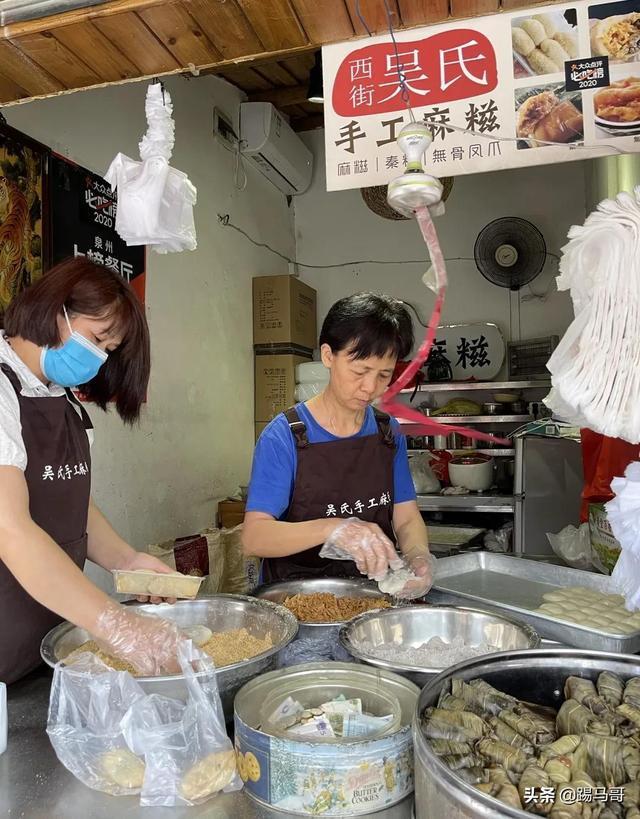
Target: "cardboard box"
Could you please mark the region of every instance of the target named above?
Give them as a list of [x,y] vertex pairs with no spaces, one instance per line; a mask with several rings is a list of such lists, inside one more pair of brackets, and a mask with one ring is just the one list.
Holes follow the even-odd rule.
[[255,413],[254,422],[259,423],[266,423],[295,403],[295,388],[296,384],[295,373],[296,366],[303,362],[311,360],[311,353],[306,356],[291,353],[278,355],[264,354],[255,354]]
[[246,505],[244,501],[230,500],[227,500],[218,502],[218,524],[220,528],[229,529],[233,528],[239,524],[243,523]]
[[269,422],[255,422],[255,441],[257,442],[264,429],[265,429]]
[[253,322],[254,344],[293,344],[312,350],[317,346],[317,340],[316,291],[296,277],[288,275],[253,278]]

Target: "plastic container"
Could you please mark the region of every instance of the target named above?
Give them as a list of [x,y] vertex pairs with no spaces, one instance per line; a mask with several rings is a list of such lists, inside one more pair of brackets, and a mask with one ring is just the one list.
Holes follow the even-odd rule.
[[[281,703],[289,697],[299,702],[306,709],[316,708],[342,695],[347,699],[361,699],[363,713],[378,717],[391,717],[388,723],[377,731],[367,734],[367,739],[372,740],[394,733],[401,727],[401,709],[397,696],[386,692],[378,686],[368,685],[354,675],[354,685],[346,685],[341,682],[332,683],[326,679],[319,684],[315,680],[301,681],[297,678],[292,678],[289,684],[283,684],[282,688],[266,697],[261,709],[261,717],[262,729],[273,736],[288,738],[292,735],[271,719]],[[313,737],[314,741],[338,743],[352,742],[354,737]]]
[[149,595],[162,597],[192,599],[196,597],[201,585],[205,578],[196,576],[182,574],[178,572],[170,573],[159,573],[147,570],[117,570],[113,570],[115,591],[119,593],[138,595]]
[[6,683],[0,682],[0,755],[5,751],[7,746],[8,728],[7,692]]

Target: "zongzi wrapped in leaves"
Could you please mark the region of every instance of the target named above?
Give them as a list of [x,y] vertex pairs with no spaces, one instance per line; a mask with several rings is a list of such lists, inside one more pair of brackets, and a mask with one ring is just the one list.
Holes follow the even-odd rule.
[[516,702],[514,698],[497,690],[481,679],[473,680],[468,684],[458,679],[452,679],[451,693],[454,697],[463,699],[466,704],[467,709],[483,717],[489,714],[496,715],[502,710],[510,707]]
[[453,725],[466,727],[474,732],[478,738],[489,733],[489,728],[482,718],[475,714],[469,711],[451,711],[446,709],[434,708],[427,709],[426,715],[430,718]]
[[524,770],[529,760],[526,754],[520,749],[489,737],[484,737],[477,742],[475,748],[475,752],[494,765],[498,765],[503,767],[508,771],[519,773]]
[[539,761],[543,767],[549,759],[559,756],[563,756],[572,754],[581,742],[581,736],[568,734],[560,737],[555,741],[545,746],[540,750]]
[[572,734],[593,734],[601,736],[611,736],[614,731],[614,724],[597,719],[590,710],[575,700],[568,698],[562,705],[558,713],[556,727],[559,735]]
[[623,807],[628,808],[634,806],[640,806],[640,782],[636,781],[628,782],[623,785]]
[[465,754],[473,752],[471,743],[459,742],[443,739],[432,739],[428,741],[431,749],[437,756]]
[[598,695],[596,688],[591,680],[573,676],[566,678],[564,689],[565,698],[575,700],[590,710],[597,716],[601,716],[611,712],[610,708],[602,697]]
[[548,799],[547,795],[553,786],[548,774],[534,760],[528,764],[522,773],[518,787],[521,802],[526,811],[541,816],[548,816],[553,806],[553,799]]
[[440,756],[440,759],[451,771],[457,771],[463,768],[470,768],[481,767],[484,761],[477,755],[473,753],[468,753],[466,754],[452,754]]
[[636,747],[622,739],[615,737],[607,737],[592,735],[584,735],[580,744],[574,753],[574,764],[577,769],[584,770],[595,782],[602,783],[608,788],[620,786],[629,781],[635,781],[640,773],[640,752]]
[[489,781],[500,785],[509,783],[514,784],[510,774],[503,766],[493,766],[485,770]]
[[422,729],[424,735],[427,739],[432,740],[439,739],[462,743],[470,743],[475,741],[479,738],[476,732],[470,728],[461,725],[457,725],[434,718],[423,718]]
[[500,712],[499,718],[535,746],[544,745],[554,741],[557,737],[554,721],[531,711],[521,704],[517,704],[511,711],[505,710]]
[[599,675],[596,685],[598,694],[610,707],[615,708],[621,704],[624,691],[624,684],[619,676],[611,672],[605,671]]
[[563,755],[553,757],[546,762],[544,766],[545,771],[554,785],[561,786],[570,782],[572,777],[572,770],[574,762],[574,755]]
[[476,767],[472,768],[463,768],[456,771],[456,775],[462,779],[462,780],[471,785],[475,785],[486,781],[487,777],[485,771],[482,767]]
[[636,728],[640,728],[640,709],[626,702],[616,708],[616,713],[621,716],[626,720],[636,726]]
[[623,702],[640,709],[640,677],[634,677],[627,681],[624,689]]
[[442,691],[438,701],[437,707],[442,709],[456,711],[462,711],[467,710],[466,704],[464,700]]
[[522,806],[517,787],[511,784],[504,784],[495,796],[495,798],[504,804],[521,810]]
[[492,717],[487,721],[496,738],[510,745],[521,748],[527,755],[534,755],[534,746],[526,739],[505,722],[498,717]]

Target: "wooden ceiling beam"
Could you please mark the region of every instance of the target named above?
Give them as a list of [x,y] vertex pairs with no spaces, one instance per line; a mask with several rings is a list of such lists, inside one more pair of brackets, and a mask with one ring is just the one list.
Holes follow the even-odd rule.
[[256,92],[249,95],[249,100],[253,102],[270,102],[278,108],[301,104],[307,102],[308,86],[300,86],[275,88]]
[[450,9],[452,18],[464,18],[495,13],[499,11],[499,0],[450,0]]
[[445,21],[449,15],[449,0],[398,0],[398,5],[403,26],[409,27],[416,26],[427,25]]
[[309,39],[316,43],[325,43],[346,40],[354,36],[354,29],[348,12],[343,0],[325,0],[321,2],[317,0],[291,0],[300,21]]
[[56,30],[55,38],[86,64],[92,65],[102,80],[109,81],[125,80],[137,77],[141,70],[132,62],[91,22],[62,27]]
[[[384,0],[360,0],[359,7],[360,15],[358,15],[356,7],[356,0],[345,0],[355,33],[359,36],[368,34],[367,27],[372,34],[377,34],[388,31],[389,25]],[[401,21],[396,0],[387,0],[391,16],[392,23],[395,28],[401,26]]]
[[0,42],[0,63],[3,75],[34,97],[56,93],[65,90],[65,86],[29,58],[11,43],[7,42]]
[[290,124],[294,131],[301,132],[324,127],[324,118],[323,114],[316,114],[296,119],[292,119]]
[[183,67],[136,14],[129,12],[108,17],[104,17],[94,20],[94,24],[103,35],[113,43],[117,43],[119,48],[131,62],[138,66],[143,75],[162,75],[176,72]]
[[209,0],[184,0],[183,4],[190,14],[224,58],[231,58],[264,51],[265,47],[247,19],[244,13],[235,0],[228,0],[222,3]]
[[260,40],[268,51],[280,50],[304,45],[310,41],[288,0],[237,0],[237,1]]
[[222,57],[220,53],[181,4],[167,4],[163,6],[152,7],[139,12],[139,15],[150,30],[159,38],[163,45],[181,65],[187,66],[191,63],[196,66],[218,60]]
[[57,80],[66,88],[84,87],[99,83],[101,78],[96,72],[70,51],[49,32],[26,35],[12,43],[23,54]]

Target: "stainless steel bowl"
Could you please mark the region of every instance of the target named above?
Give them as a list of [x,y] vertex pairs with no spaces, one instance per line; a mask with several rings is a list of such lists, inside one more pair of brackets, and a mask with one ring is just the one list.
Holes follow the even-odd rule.
[[415,752],[416,819],[431,819],[436,816],[451,819],[530,819],[532,814],[503,804],[467,784],[441,762],[432,752],[420,728],[421,717],[426,708],[435,705],[442,688],[449,690],[452,677],[466,681],[480,677],[498,689],[522,700],[558,708],[564,699],[563,691],[566,678],[572,675],[595,680],[601,672],[606,670],[618,674],[624,680],[640,675],[640,657],[567,648],[563,649],[538,649],[533,651],[493,654],[471,660],[448,669],[433,679],[423,690],[419,699],[413,725]]
[[[299,594],[330,593],[338,597],[368,597],[387,600],[391,603],[391,598],[380,591],[376,584],[366,579],[352,578],[312,578],[285,581],[274,584],[262,586],[254,592],[256,597],[278,603],[283,603],[286,598]],[[308,638],[321,639],[326,636],[334,635],[337,641],[342,622],[309,623],[299,622],[298,639]]]
[[[215,632],[243,628],[259,639],[269,635],[274,645],[268,651],[247,660],[219,668],[216,675],[225,717],[229,720],[233,720],[233,704],[236,693],[246,682],[275,667],[278,653],[295,638],[298,628],[297,620],[285,607],[267,601],[239,595],[221,594],[215,596],[179,601],[173,605],[165,604],[135,606],[143,612],[156,615],[173,622],[179,627],[205,625]],[[52,667],[72,651],[91,638],[88,632],[66,622],[50,630],[41,643],[41,657]],[[182,674],[156,677],[138,677],[138,681],[146,692],[184,699],[187,694]]]
[[444,670],[440,668],[406,665],[377,658],[363,652],[361,646],[367,642],[375,645],[394,644],[403,649],[420,646],[436,636],[447,642],[458,636],[462,637],[467,645],[477,645],[484,642],[497,647],[502,651],[534,649],[540,645],[540,637],[529,625],[503,616],[476,609],[448,606],[434,607],[422,605],[416,605],[365,613],[355,618],[340,629],[340,640],[345,649],[354,657],[363,662],[398,673],[423,686]]

